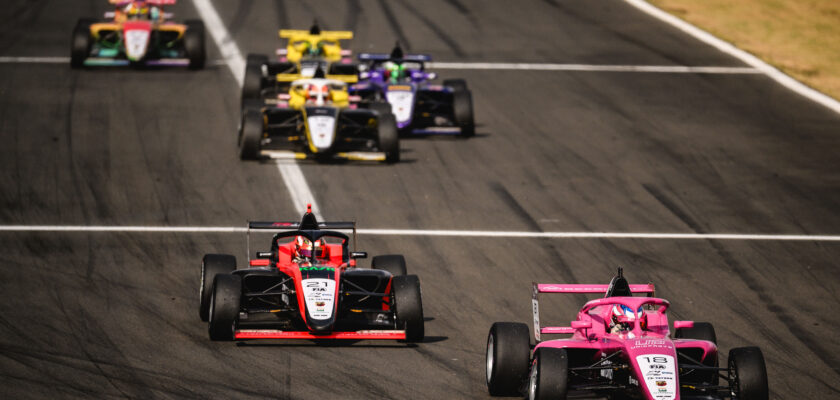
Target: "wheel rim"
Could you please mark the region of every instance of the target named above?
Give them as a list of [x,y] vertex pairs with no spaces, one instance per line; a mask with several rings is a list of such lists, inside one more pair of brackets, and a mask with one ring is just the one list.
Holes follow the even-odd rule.
[[486,380],[488,384],[491,382],[494,360],[494,338],[492,334],[488,338],[486,357]]
[[734,399],[740,396],[739,380],[736,366],[731,359],[729,362],[729,368],[730,380],[729,382],[731,395]]
[[529,400],[536,400],[537,380],[538,376],[537,365],[536,359],[532,365],[529,381],[528,396]]
[[203,261],[202,260],[201,267],[201,274],[200,281],[199,296],[200,304],[203,300],[203,295],[205,280],[205,265]]
[[214,291],[211,295],[209,307],[209,315],[208,321],[212,326],[214,319],[214,309],[215,297],[215,293]]

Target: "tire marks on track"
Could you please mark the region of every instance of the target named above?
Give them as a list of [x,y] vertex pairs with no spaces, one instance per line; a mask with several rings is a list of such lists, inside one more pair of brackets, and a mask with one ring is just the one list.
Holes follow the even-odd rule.
[[431,19],[425,15],[418,9],[413,6],[410,1],[402,1],[400,4],[408,10],[416,17],[422,21],[443,43],[447,45],[458,58],[463,58],[467,55],[457,42],[442,28]]
[[408,38],[402,29],[402,26],[395,15],[388,0],[378,0],[379,5],[383,12],[391,29],[397,37],[399,42],[404,49],[410,51],[412,46]]
[[[709,240],[709,244],[720,257],[727,267],[727,271],[734,273],[749,290],[756,295],[767,311],[774,316],[792,333],[794,337],[830,368],[835,374],[840,375],[840,359],[821,343],[818,338],[813,337],[813,333],[801,327],[784,307],[778,304],[765,287],[754,277],[747,270],[720,242]],[[705,231],[701,225],[658,189],[650,185],[646,184],[642,186],[664,207],[694,231],[700,233]],[[773,342],[782,343],[781,337],[775,334],[773,330],[766,327],[760,331]],[[747,309],[743,309],[739,312],[748,319],[751,314]],[[764,325],[762,321],[752,318],[752,323],[758,325]]]
[[359,0],[347,0],[346,3],[347,10],[346,12],[344,21],[341,29],[344,29],[352,31],[356,31],[358,26],[359,18],[363,13],[364,11],[361,4]]
[[275,0],[274,3],[275,12],[277,17],[277,21],[281,29],[286,29],[291,27],[290,24],[291,24],[288,11],[285,0]]
[[228,25],[228,30],[231,35],[236,35],[245,25],[247,18],[251,11],[253,4],[253,0],[240,0],[236,9],[236,11]]

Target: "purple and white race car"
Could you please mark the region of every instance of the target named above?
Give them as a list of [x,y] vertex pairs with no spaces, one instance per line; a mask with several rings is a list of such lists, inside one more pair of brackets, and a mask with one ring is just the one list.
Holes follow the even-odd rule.
[[[691,321],[674,321],[675,334],[671,337],[666,312],[670,302],[654,296],[654,284],[629,285],[620,270],[608,285],[572,284],[533,284],[533,307],[535,346],[530,345],[528,326],[522,323],[494,322],[488,337],[486,352],[486,381],[491,396],[514,396],[524,394],[530,399],[565,399],[568,395],[655,400],[698,399],[768,399],[768,388],[765,364],[761,350],[757,347],[734,348],[729,351],[727,367],[718,367],[719,356],[715,333],[711,324]],[[605,293],[605,297],[587,302],[568,327],[540,327],[538,297],[539,293],[577,293],[582,294]],[[564,334],[572,336],[564,339],[542,340],[544,334]],[[647,297],[634,297],[633,293],[644,293]]]
[[425,63],[431,61],[431,56],[420,54],[404,54],[398,44],[390,54],[378,53],[359,53],[359,82],[349,87],[351,94],[359,96],[363,101],[374,102],[387,101],[391,106],[401,133],[406,134],[450,134],[465,137],[473,136],[475,131],[471,93],[463,79],[444,80],[442,85],[430,82],[438,77],[436,73],[425,71]]

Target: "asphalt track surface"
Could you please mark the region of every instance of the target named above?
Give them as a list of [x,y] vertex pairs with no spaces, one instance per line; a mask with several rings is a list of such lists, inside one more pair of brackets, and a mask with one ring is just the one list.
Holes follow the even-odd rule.
[[[196,314],[199,262],[205,252],[230,252],[245,260],[244,236],[239,234],[0,232],[0,398],[485,398],[484,349],[487,331],[494,320],[530,322],[529,282],[605,283],[620,265],[633,283],[656,282],[657,294],[672,301],[672,318],[714,322],[723,352],[735,346],[758,345],[765,351],[773,399],[840,399],[839,243],[834,242],[461,238],[366,235],[359,238],[359,248],[374,254],[400,252],[422,281],[427,339],[419,344],[359,342],[348,346],[320,346],[309,343],[236,344],[211,342]],[[441,77],[466,77],[472,90],[479,127],[474,139],[431,138],[404,140],[400,165],[300,165],[324,216],[339,220],[355,219],[364,228],[724,233],[840,234],[840,116],[789,92],[762,75],[734,75],[543,71],[441,71]],[[226,67],[215,65],[201,71],[108,69],[75,71],[61,64],[1,64],[0,73],[0,224],[71,225],[240,226],[248,219],[299,219],[274,164],[238,161],[235,146],[239,89]],[[315,17],[327,28],[355,30],[352,49],[387,51],[397,38],[411,51],[432,53],[439,61],[539,62],[614,65],[744,66],[617,0],[484,2],[476,1],[213,1],[243,52],[271,53],[278,45],[278,27],[306,29]],[[68,56],[70,33],[77,18],[102,15],[105,1],[11,0],[0,8],[0,56]],[[585,298],[557,295],[542,310],[558,322],[569,321]],[[174,10],[179,18],[195,18],[193,4],[183,0]],[[208,35],[209,60],[220,57]]]

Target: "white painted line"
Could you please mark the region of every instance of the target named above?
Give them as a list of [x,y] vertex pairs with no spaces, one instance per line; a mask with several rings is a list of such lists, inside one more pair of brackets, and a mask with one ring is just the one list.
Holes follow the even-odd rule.
[[0,225],[0,231],[25,232],[127,232],[150,233],[243,233],[247,231],[247,227],[210,227],[188,226],[81,226],[59,225]]
[[0,63],[36,63],[59,64],[70,64],[70,57],[16,57],[4,56],[0,58]]
[[[667,73],[702,74],[762,74],[763,72],[751,67],[694,66],[642,65],[608,65],[574,64],[532,63],[505,63],[467,62],[429,62],[426,66],[437,69],[476,70],[523,70],[548,71],[618,72]],[[237,47],[225,37],[218,38],[224,43],[225,49],[221,51],[226,58],[209,61],[208,65],[219,66],[228,65],[240,86],[243,78],[244,60],[240,71],[233,70],[240,67],[239,61],[243,60],[242,56]],[[0,57],[0,63],[45,63],[54,64],[69,63],[69,57]],[[211,30],[211,34],[215,31]]]
[[491,63],[469,62],[429,62],[428,66],[433,69],[487,70],[524,70],[547,71],[573,71],[596,72],[633,72],[656,73],[678,73],[701,74],[759,74],[763,72],[751,67],[692,66],[639,65],[607,65],[573,64],[531,63]]
[[631,5],[652,16],[675,27],[680,30],[713,47],[742,61],[758,70],[785,87],[840,114],[840,102],[801,83],[754,56],[676,17],[642,0],[624,0]]
[[[542,238],[565,239],[653,239],[676,240],[751,240],[774,241],[840,241],[840,235],[812,235],[715,233],[707,234],[683,233],[585,232],[550,232],[504,231],[448,230],[391,229],[357,229],[357,234],[364,235],[405,236],[475,237],[502,238]],[[229,227],[173,226],[83,226],[61,225],[0,225],[0,232],[130,232],[143,233],[242,233],[247,232],[247,227]]]
[[206,29],[210,34],[217,46],[224,62],[226,63],[238,85],[241,87],[244,81],[245,61],[240,50],[234,40],[225,27],[223,22],[215,8],[210,0],[193,0],[194,5],[205,25]]
[[[243,84],[246,62],[235,41],[226,28],[211,0],[193,0],[194,5],[220,51],[222,57],[239,86]],[[323,220],[320,210],[300,168],[295,162],[288,163],[278,163],[277,167],[291,197],[293,206],[300,215],[306,211],[307,204],[311,204],[313,212],[319,220]]]
[[[0,64],[13,64],[17,63],[24,64],[70,64],[70,57],[22,57],[0,56]],[[228,65],[226,61],[222,59],[208,61],[208,65],[215,66],[221,66]]]
[[766,234],[703,234],[681,233],[633,233],[611,232],[538,232],[516,231],[479,231],[457,230],[420,230],[398,229],[357,229],[357,234],[378,235],[434,236],[489,237],[514,238],[560,238],[583,239],[670,239],[713,240],[769,240],[792,241],[840,241],[840,235],[800,235]]

